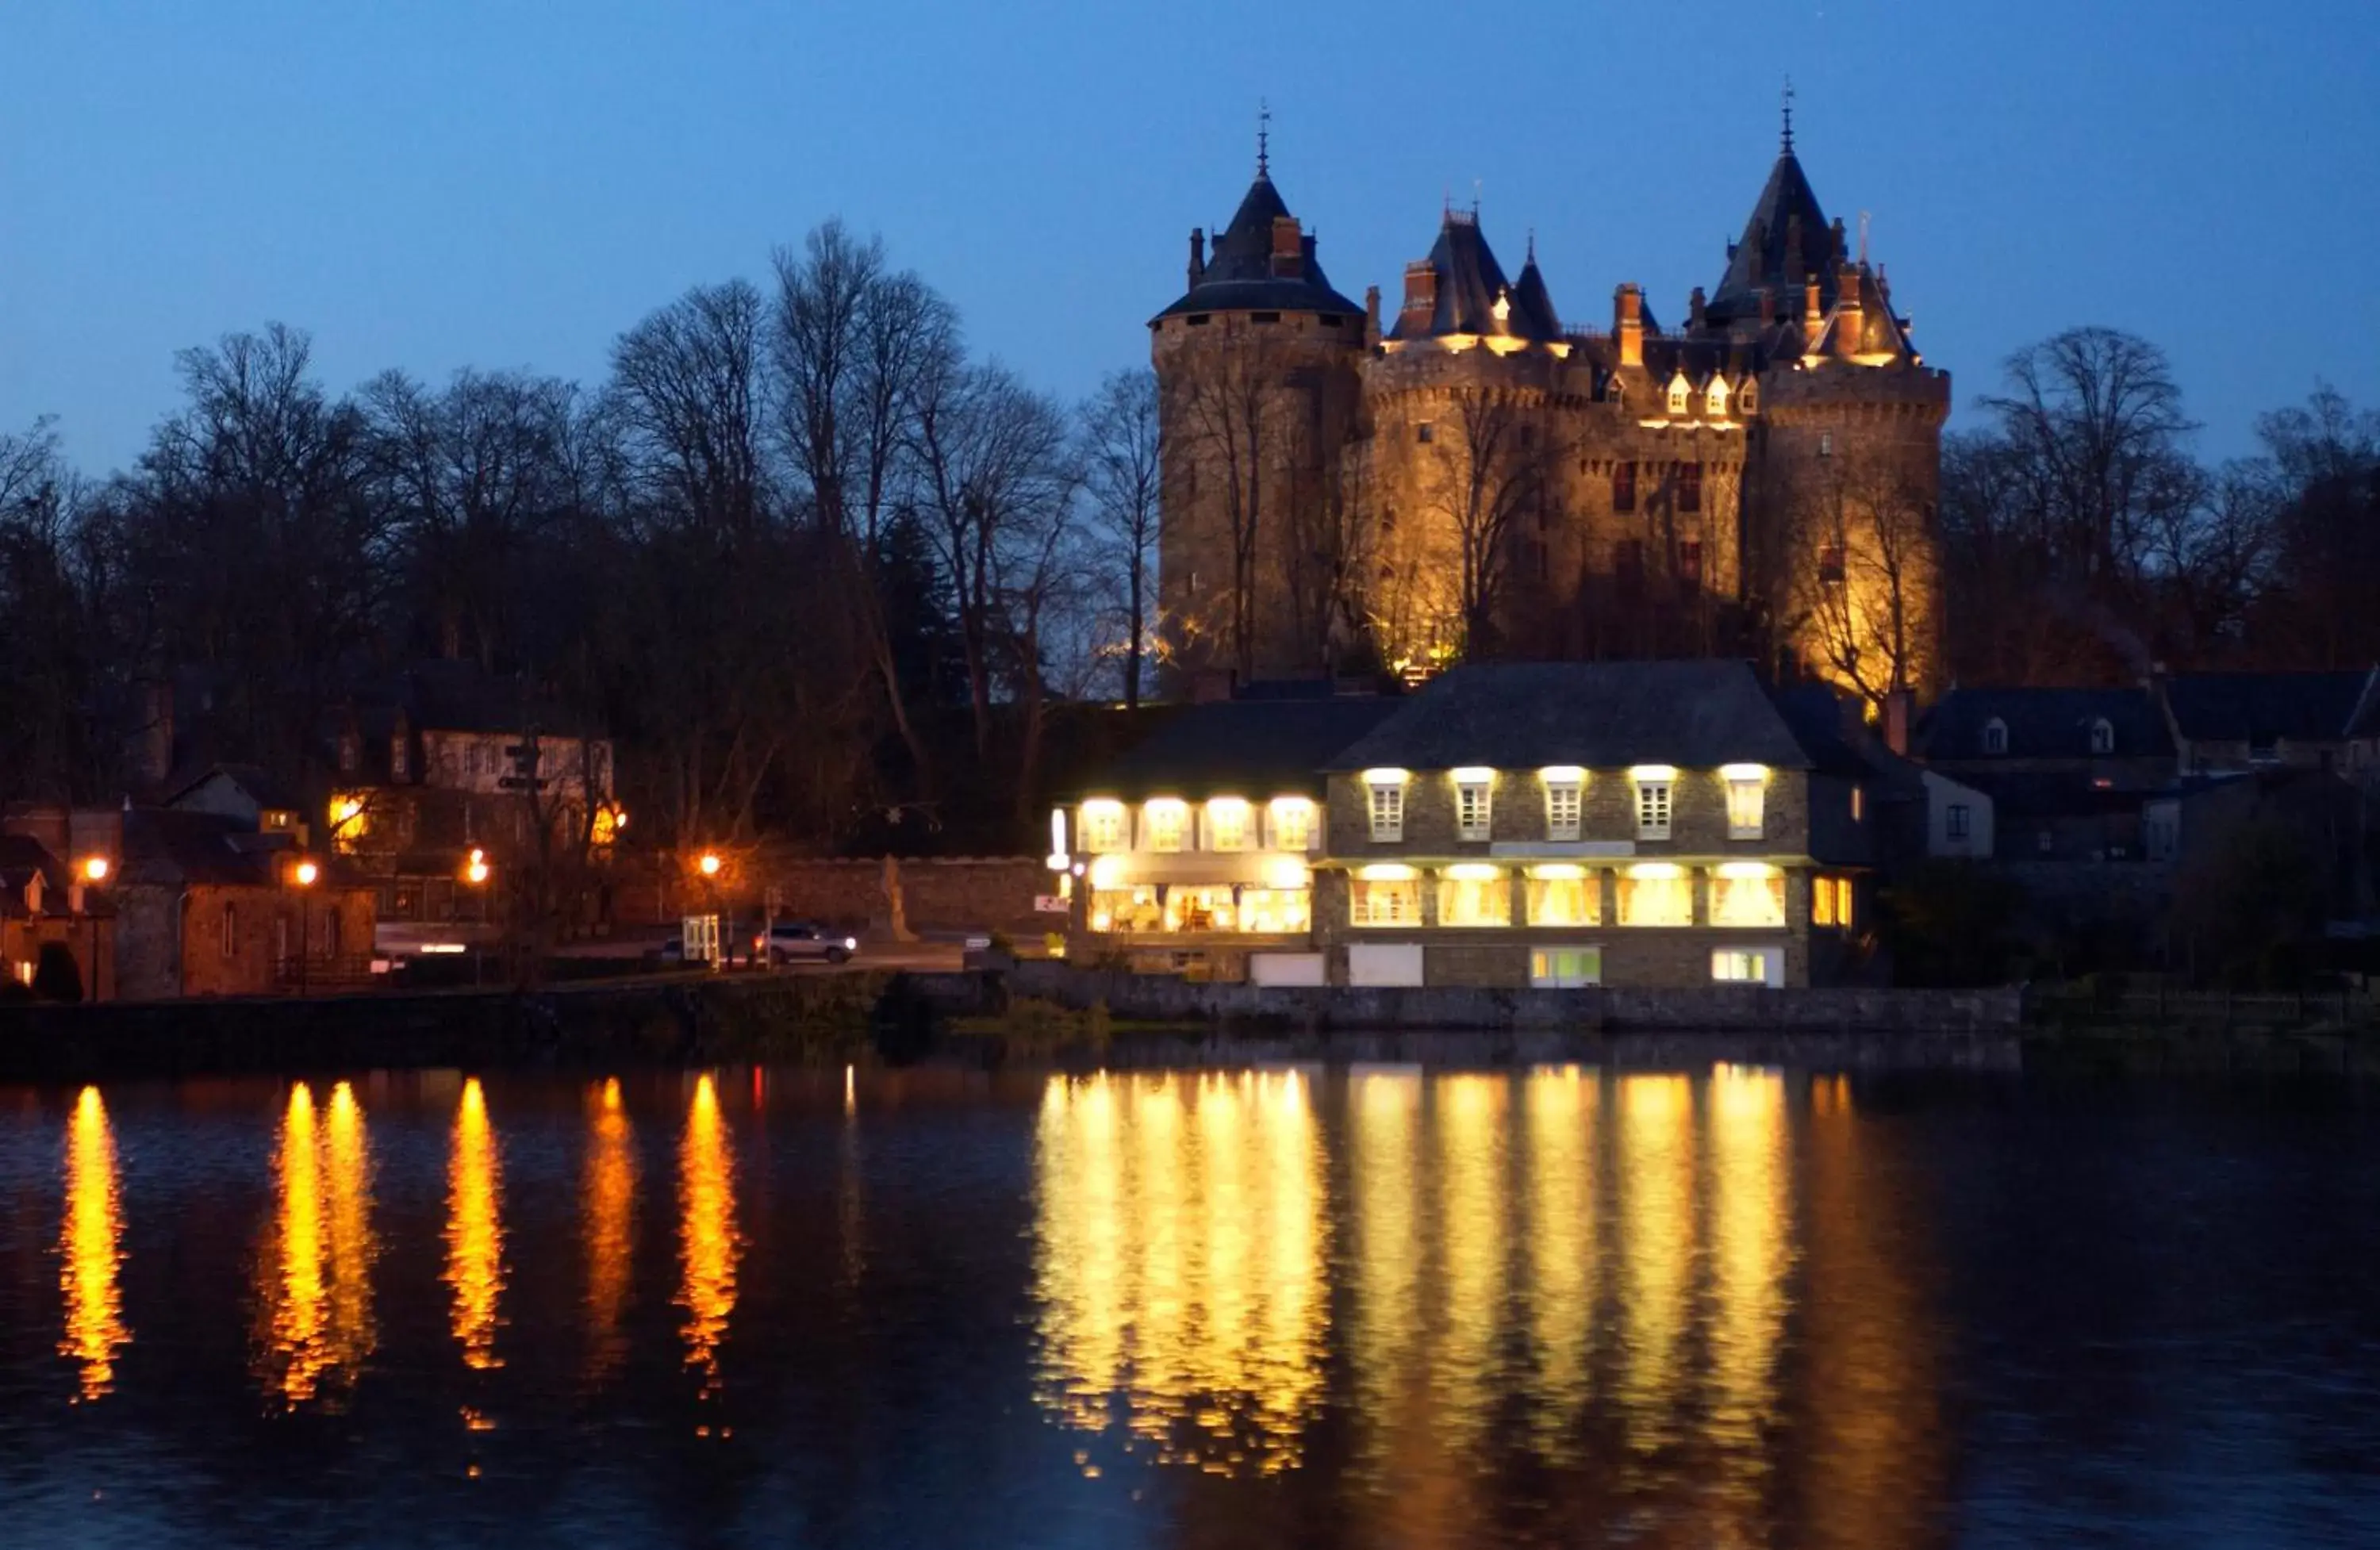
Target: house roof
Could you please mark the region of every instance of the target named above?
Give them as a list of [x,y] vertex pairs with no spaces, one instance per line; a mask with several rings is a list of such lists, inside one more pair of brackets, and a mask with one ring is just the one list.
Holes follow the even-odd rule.
[[1274,223],[1291,213],[1268,172],[1260,170],[1228,224],[1212,239],[1199,282],[1158,315],[1161,318],[1181,313],[1253,309],[1307,311],[1362,317],[1362,309],[1331,288],[1318,263],[1314,235],[1302,234],[1299,274],[1277,274],[1273,250]]
[[65,890],[72,880],[64,863],[36,838],[22,834],[0,834],[0,885],[13,894],[37,875],[41,877],[45,890]]
[[285,783],[261,766],[240,763],[216,763],[181,776],[170,783],[166,800],[171,805],[214,779],[221,779],[239,788],[261,810],[297,811],[304,805]]
[[1350,771],[1375,767],[1439,770],[1471,764],[1514,770],[1565,763],[1604,769],[1655,762],[1704,769],[1735,761],[1805,769],[1814,762],[1745,662],[1722,660],[1464,665],[1439,677],[1377,728],[1330,758],[1330,770]]
[[[1917,740],[1925,757],[1934,761],[1989,758],[2093,757],[2090,737],[2094,723],[2107,720],[2116,738],[2112,754],[2099,757],[2170,757],[2174,750],[2169,729],[2150,691],[2138,688],[1965,688],[1950,690],[1921,719]],[[1985,745],[1985,730],[1996,719],[2008,729],[2006,754],[1991,755]]]
[[270,886],[274,880],[273,857],[287,848],[278,838],[260,835],[228,816],[176,809],[139,807],[124,814],[124,856],[122,879],[125,886]]
[[1185,707],[1143,742],[1105,767],[1078,794],[1135,800],[1155,795],[1177,795],[1191,799],[1232,794],[1256,796],[1320,790],[1323,770],[1338,750],[1360,738],[1405,702],[1400,698],[1377,696],[1329,696],[1318,689],[1311,695],[1243,698]]
[[1778,690],[1771,696],[1815,771],[1854,779],[1876,779],[1888,788],[1913,789],[1920,784],[1920,769],[1913,762],[1893,752],[1863,725],[1854,728],[1847,723],[1847,704],[1831,687],[1820,683],[1804,683]]
[[2244,741],[2254,746],[2281,741],[2317,742],[2345,739],[2368,702],[2380,669],[2342,672],[2206,673],[2177,675],[2166,683],[2166,700],[2179,735],[2195,742]]

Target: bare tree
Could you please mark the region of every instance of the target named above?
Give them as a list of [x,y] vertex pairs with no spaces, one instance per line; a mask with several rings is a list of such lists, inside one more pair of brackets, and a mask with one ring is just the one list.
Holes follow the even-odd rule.
[[1072,500],[1075,486],[1065,414],[1053,401],[1026,388],[998,363],[971,367],[953,360],[927,375],[917,391],[908,442],[917,470],[919,505],[955,599],[978,757],[990,752],[993,690],[1018,545],[1038,551]]
[[1512,580],[1513,547],[1526,518],[1536,511],[1548,493],[1548,456],[1528,403],[1500,389],[1472,388],[1459,391],[1451,420],[1436,428],[1424,475],[1431,503],[1452,535],[1456,563],[1455,594],[1461,649],[1466,653],[1494,648],[1499,613]]
[[1155,373],[1145,368],[1111,373],[1083,410],[1083,459],[1096,563],[1113,575],[1122,587],[1123,695],[1126,707],[1137,708],[1157,622],[1154,582],[1161,495],[1159,402]]
[[1798,470],[1788,490],[1796,572],[1793,596],[1827,675],[1879,709],[1893,692],[1915,687],[1929,662],[1935,621],[1931,612],[1937,558],[1923,490],[1909,478],[1905,462],[1889,449],[1822,458]]
[[612,351],[613,383],[639,469],[647,476],[646,509],[666,520],[739,538],[758,529],[764,507],[759,374],[763,307],[759,292],[743,281],[731,282],[696,288],[624,333]]
[[[1183,428],[1180,445],[1167,448],[1167,477],[1180,485],[1184,509],[1212,508],[1220,517],[1231,572],[1223,595],[1224,617],[1188,617],[1168,622],[1186,636],[1217,636],[1224,642],[1242,683],[1256,676],[1265,583],[1263,567],[1279,510],[1288,507],[1293,472],[1307,461],[1310,417],[1298,412],[1297,394],[1289,384],[1301,374],[1287,347],[1261,331],[1236,342],[1232,349],[1206,352],[1169,375],[1165,389],[1177,400],[1166,419]],[[1220,483],[1221,500],[1210,503],[1185,498]]]

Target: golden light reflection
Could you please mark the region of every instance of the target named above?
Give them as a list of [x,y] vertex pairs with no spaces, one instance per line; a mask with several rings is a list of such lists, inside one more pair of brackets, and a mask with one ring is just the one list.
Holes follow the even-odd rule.
[[1761,1435],[1776,1407],[1773,1364],[1782,1331],[1791,1249],[1785,1078],[1779,1072],[1721,1065],[1710,1079],[1710,1124],[1713,1316],[1709,1343],[1713,1391],[1706,1422],[1716,1442],[1739,1461],[1757,1461]]
[[68,1123],[64,1167],[66,1196],[59,1247],[61,1290],[64,1297],[64,1332],[58,1353],[80,1363],[79,1397],[86,1401],[104,1397],[112,1388],[116,1354],[133,1337],[122,1315],[119,1273],[123,1259],[119,1180],[112,1127],[97,1088],[84,1086]]
[[1680,1380],[1679,1346],[1685,1326],[1694,1227],[1693,1085],[1683,1075],[1628,1075],[1620,1082],[1621,1254],[1620,1313],[1620,1400],[1631,1446],[1648,1451],[1670,1440]]
[[452,1135],[446,1236],[447,1262],[443,1278],[452,1290],[452,1329],[467,1367],[489,1371],[503,1365],[494,1350],[504,1277],[501,1158],[497,1139],[490,1123],[480,1080],[469,1077],[463,1086]]
[[1351,1354],[1359,1413],[1371,1422],[1360,1437],[1369,1463],[1385,1467],[1392,1443],[1427,1435],[1429,1423],[1427,1389],[1414,1347],[1422,1242],[1415,1200],[1421,1181],[1416,1178],[1417,1139],[1425,1084],[1419,1071],[1365,1071],[1351,1077],[1352,1162],[1355,1291],[1352,1308]]
[[1573,1067],[1534,1071],[1526,1080],[1528,1245],[1530,1343],[1537,1379],[1530,1412],[1541,1452],[1555,1459],[1567,1458],[1572,1422],[1589,1398],[1592,1332],[1597,1283],[1595,1236],[1596,1169],[1593,1138],[1601,1085]]
[[736,1300],[736,1277],[740,1245],[735,1233],[732,1145],[720,1110],[713,1078],[705,1073],[698,1078],[689,1106],[680,1155],[681,1242],[683,1273],[679,1302],[686,1310],[686,1364],[700,1370],[706,1394],[716,1389],[719,1379],[719,1350]]
[[1441,1437],[1455,1447],[1468,1447],[1485,1434],[1496,1403],[1500,1317],[1507,1304],[1506,1215],[1512,1203],[1505,1173],[1506,1107],[1510,1085],[1507,1077],[1472,1074],[1442,1077],[1435,1089],[1439,1146],[1437,1168],[1440,1187],[1439,1234],[1443,1259],[1439,1278],[1444,1300],[1438,1325],[1443,1331],[1435,1379]]
[[619,1325],[630,1288],[633,1255],[633,1211],[638,1173],[631,1123],[624,1107],[619,1082],[612,1077],[596,1089],[590,1108],[591,1134],[583,1189],[584,1234],[589,1258],[589,1378],[600,1379],[616,1368],[625,1350]]
[[261,1337],[257,1345],[257,1375],[268,1391],[293,1409],[332,1389],[350,1389],[373,1342],[370,1277],[374,1248],[370,1223],[370,1159],[361,1112],[347,1084],[334,1086],[327,1115],[318,1115],[310,1086],[300,1082],[289,1091],[274,1160],[275,1207],[257,1263]]
[[1279,1472],[1299,1461],[1303,1429],[1319,1407],[1327,1323],[1327,1213],[1321,1148],[1306,1077],[1293,1072],[1054,1078],[1044,1095],[1037,1141],[1036,1292],[1039,1306],[1040,1402],[1063,1423],[1089,1432],[1122,1431],[1129,1447],[1149,1446],[1159,1458],[1228,1474]]

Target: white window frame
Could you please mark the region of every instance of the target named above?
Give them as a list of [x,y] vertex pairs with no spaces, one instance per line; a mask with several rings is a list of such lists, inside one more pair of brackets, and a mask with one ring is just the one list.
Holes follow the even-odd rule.
[[2115,732],[2111,722],[2105,718],[2099,718],[2093,722],[2090,734],[2090,750],[2095,755],[2112,755],[2115,751]]
[[1096,798],[1082,805],[1078,817],[1080,848],[1085,854],[1097,854],[1121,852],[1129,848],[1129,814],[1123,802]]
[[[1401,876],[1364,878],[1360,872],[1351,879],[1349,893],[1349,923],[1351,927],[1362,929],[1419,926],[1423,918],[1423,885],[1418,874],[1403,875],[1400,868]],[[1399,895],[1411,900],[1411,915],[1398,914],[1385,917],[1375,914],[1367,908],[1369,890],[1376,887],[1409,890]]]
[[1722,768],[1720,773],[1725,788],[1729,839],[1761,839],[1765,831],[1765,794],[1767,782],[1767,771],[1730,766]]
[[[1311,799],[1303,797],[1276,797],[1267,805],[1268,840],[1269,849],[1309,854],[1313,850],[1318,828],[1316,808]],[[1295,824],[1284,823],[1284,816],[1295,814]]]
[[2001,719],[1996,717],[1987,721],[1983,730],[1983,751],[1987,757],[2006,757],[2009,746],[2008,728]]
[[1493,786],[1492,779],[1458,778],[1455,781],[1455,803],[1458,839],[1463,842],[1488,842],[1492,832]]
[[1402,842],[1404,824],[1404,782],[1401,780],[1367,781],[1367,810],[1370,842],[1377,844]]
[[1691,389],[1681,374],[1672,381],[1668,392],[1668,408],[1671,415],[1684,414],[1687,410]]
[[1951,803],[1946,808],[1945,838],[1955,841],[1965,841],[1971,838],[1972,819],[1970,805],[1963,803]]
[[[1211,798],[1205,805],[1205,830],[1208,842],[1205,848],[1220,853],[1243,852],[1256,848],[1255,815],[1250,804],[1240,798]],[[1235,815],[1238,820],[1236,834],[1230,834],[1225,820],[1225,815]]]
[[[1179,798],[1158,798],[1143,804],[1143,821],[1147,843],[1144,848],[1156,854],[1181,854],[1193,848],[1192,824],[1188,805]],[[1158,817],[1161,811],[1178,818],[1178,826],[1169,834]]]
[[1575,842],[1583,836],[1584,771],[1573,769],[1560,768],[1544,772],[1548,839],[1559,842]]
[[[1780,987],[1783,976],[1784,951],[1780,943],[1713,948],[1710,958],[1710,979],[1715,984],[1761,985]],[[1758,974],[1730,971],[1755,971]]]
[[[1597,987],[1601,986],[1602,947],[1595,943],[1560,943],[1532,947],[1530,957],[1530,984],[1535,988],[1572,988]],[[1581,954],[1587,961],[1582,966],[1583,973],[1575,978],[1561,975],[1554,966],[1555,954]]]
[[1659,776],[1632,775],[1636,836],[1639,841],[1666,841],[1671,838],[1674,827],[1676,780],[1674,771]]

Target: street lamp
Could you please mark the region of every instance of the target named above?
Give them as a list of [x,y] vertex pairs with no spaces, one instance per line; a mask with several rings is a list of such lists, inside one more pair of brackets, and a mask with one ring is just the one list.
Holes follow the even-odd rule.
[[307,995],[310,918],[304,890],[310,890],[321,875],[319,867],[311,859],[300,859],[293,869],[293,877],[299,889],[298,910],[300,927],[300,947],[298,969],[300,997]]
[[[95,1001],[101,999],[102,970],[97,935],[97,918],[91,908],[91,902],[86,897],[83,907],[86,919],[91,976],[89,999]],[[94,854],[85,859],[81,866],[82,875],[90,886],[96,887],[104,882],[110,869],[110,862],[105,855]]]
[[[482,849],[475,847],[470,852],[463,874],[465,882],[475,888],[485,888],[492,872]],[[474,989],[480,987],[484,952],[484,934],[481,939],[473,943]],[[484,898],[480,902],[482,926],[486,925],[488,913]]]
[[722,927],[717,881],[722,866],[722,859],[716,851],[705,851],[697,861],[697,869],[705,880],[710,912],[711,969],[715,972],[724,971],[728,938]]
[[722,867],[722,858],[714,852],[706,852],[700,857],[698,864],[699,871],[707,878],[716,878]]

